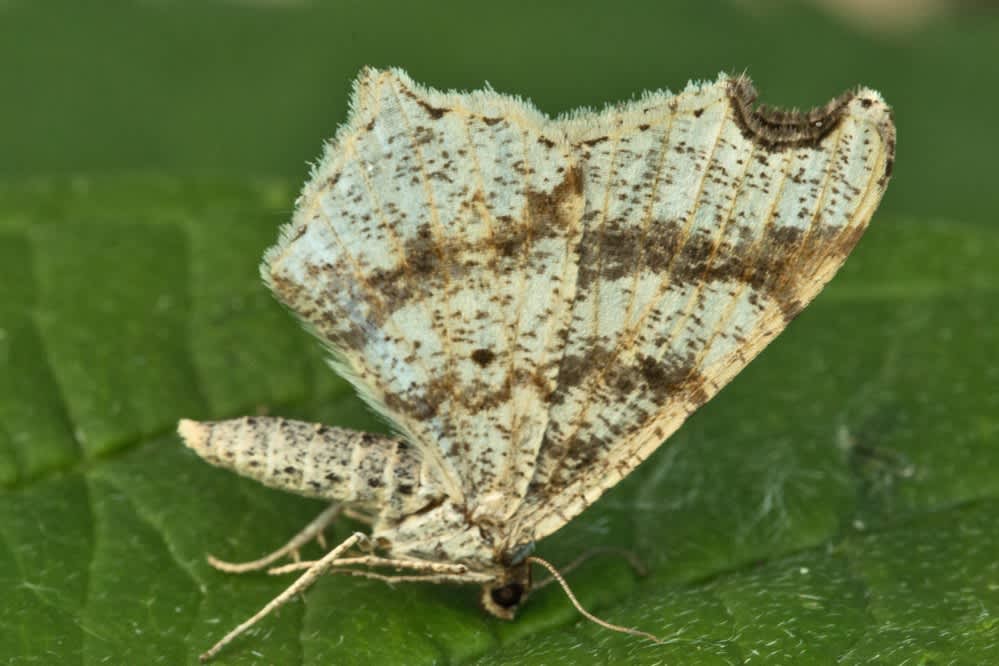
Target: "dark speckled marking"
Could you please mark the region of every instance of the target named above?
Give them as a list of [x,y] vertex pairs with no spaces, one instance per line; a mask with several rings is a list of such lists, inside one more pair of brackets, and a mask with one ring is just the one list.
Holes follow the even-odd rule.
[[670,354],[662,361],[641,355],[633,365],[622,364],[615,350],[597,345],[588,350],[584,356],[568,355],[563,358],[559,374],[559,390],[552,398],[552,402],[557,404],[563,401],[571,390],[582,386],[593,377],[603,374],[606,384],[622,395],[642,394],[653,396],[656,401],[664,402],[668,399],[676,399],[684,395],[691,395],[694,402],[702,402],[704,379],[696,372],[695,359],[692,354]]
[[[714,239],[701,235],[684,235],[682,226],[677,221],[654,221],[651,232],[646,236],[637,228],[609,228],[604,230],[600,274],[581,271],[580,289],[586,289],[594,279],[617,279],[633,273],[636,269],[657,272],[669,269],[669,283],[679,285],[724,281],[743,281],[777,301],[789,320],[799,311],[799,280],[785,280],[787,275],[808,275],[815,269],[814,262],[826,256],[845,257],[855,246],[865,228],[860,224],[844,234],[841,226],[819,224],[808,235],[799,227],[770,225],[766,227],[761,240],[751,237],[741,239],[732,247],[716,251]],[[761,245],[757,251],[753,247],[758,241]]]
[[[421,225],[416,236],[406,240],[403,247],[404,262],[393,269],[375,271],[368,278],[371,285],[382,297],[384,308],[381,314],[383,318],[416,299],[422,298],[422,291],[443,287],[445,281],[444,270],[450,271],[448,279],[452,281],[462,277],[461,262],[455,258],[494,249],[501,258],[520,257],[528,241],[563,235],[567,227],[574,224],[572,200],[582,197],[582,174],[577,166],[564,172],[562,181],[549,192],[526,191],[525,223],[500,225],[492,236],[474,245],[463,241],[442,245],[433,237],[429,224]],[[482,194],[477,192],[470,197],[481,199]]]
[[[654,404],[702,404],[708,400],[707,379],[697,370],[695,355],[669,353],[663,360],[641,355],[631,364],[623,364],[611,350],[597,345],[586,353],[585,357],[568,356],[564,359],[559,377],[559,391],[553,402],[557,403],[565,398],[569,390],[583,385],[594,376],[603,373],[606,385],[623,396],[642,396]],[[562,446],[560,471],[556,477],[532,482],[529,492],[538,497],[554,497],[576,477],[573,470],[585,468],[610,455],[610,448],[644,425],[651,415],[640,409],[624,410],[616,421],[603,423],[607,427],[599,434],[591,429],[584,429]],[[559,447],[547,435],[541,449],[557,455]]]
[[854,93],[849,91],[832,100],[825,105],[806,112],[791,111],[763,106],[752,108],[758,93],[746,77],[729,80],[728,92],[734,111],[733,116],[744,136],[766,150],[776,152],[791,148],[818,148],[822,140],[838,126],[850,101],[854,98]]

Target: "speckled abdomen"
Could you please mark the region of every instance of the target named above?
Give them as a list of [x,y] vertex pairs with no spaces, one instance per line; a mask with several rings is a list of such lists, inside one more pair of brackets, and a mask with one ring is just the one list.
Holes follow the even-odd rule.
[[383,519],[405,516],[440,498],[442,493],[424,468],[419,452],[402,440],[345,429],[274,417],[244,417],[237,419],[213,422],[181,421],[178,429],[186,444],[208,462],[234,471],[271,487],[313,497],[371,508]]

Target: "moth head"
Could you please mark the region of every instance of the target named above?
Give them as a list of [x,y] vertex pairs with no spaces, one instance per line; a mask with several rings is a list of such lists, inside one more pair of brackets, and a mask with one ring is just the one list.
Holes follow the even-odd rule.
[[502,619],[509,620],[513,619],[519,606],[527,599],[531,588],[531,577],[529,564],[525,562],[505,569],[500,576],[493,581],[483,586],[481,601],[484,608],[493,615]]

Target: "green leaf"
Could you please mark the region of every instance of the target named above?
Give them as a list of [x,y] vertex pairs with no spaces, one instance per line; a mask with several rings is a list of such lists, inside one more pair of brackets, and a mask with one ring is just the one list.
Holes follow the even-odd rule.
[[[609,620],[665,637],[664,646],[607,631],[582,620],[556,585],[538,591],[512,624],[492,619],[478,609],[475,589],[382,583],[330,577],[231,644],[218,663],[566,663],[995,663],[999,656],[999,393],[997,232],[983,226],[879,216],[839,276],[769,349],[647,462],[576,520],[538,545],[539,554],[560,565],[593,546],[612,545],[635,550],[651,569],[643,579],[616,557],[596,558],[568,576],[583,605]],[[196,655],[282,590],[289,581],[260,575],[223,575],[206,565],[206,551],[228,559],[253,559],[279,546],[323,508],[320,503],[272,491],[203,463],[181,445],[173,430],[179,417],[222,417],[265,412],[366,429],[385,429],[324,365],[321,352],[260,285],[255,266],[292,204],[294,188],[278,184],[111,177],[0,187],[0,480],[6,489],[0,499],[0,660],[10,663],[194,663]],[[328,538],[341,540],[358,525],[337,524]]]
[[[661,647],[583,622],[556,587],[537,592],[512,624],[489,619],[476,607],[477,590],[328,578],[230,646],[218,663],[683,663],[999,663],[999,506],[999,380],[995,161],[999,14],[954,12],[910,33],[864,32],[800,3],[727,3],[521,3],[204,0],[163,2],[0,2],[0,424],[0,661],[12,663],[195,663],[196,655],[282,590],[288,580],[218,574],[203,555],[249,560],[279,546],[322,508],[316,503],[259,487],[202,463],[172,433],[177,419],[269,412],[357,428],[385,429],[323,364],[321,351],[274,302],[256,277],[256,263],[289,215],[304,163],[344,117],[349,82],[362,64],[399,65],[434,87],[478,88],[487,79],[500,90],[524,94],[551,114],[734,70],[752,74],[766,103],[810,106],[860,82],[880,90],[897,111],[899,166],[881,211],[841,274],[783,336],[641,468],[571,524],[539,545],[539,554],[561,565],[592,546],[617,545],[637,551],[652,571],[642,579],[616,558],[595,559],[568,576],[582,603],[603,617],[665,636]],[[70,176],[101,172],[185,174],[184,178]],[[342,538],[358,526],[345,521],[328,538]],[[229,181],[191,176],[228,173]]]

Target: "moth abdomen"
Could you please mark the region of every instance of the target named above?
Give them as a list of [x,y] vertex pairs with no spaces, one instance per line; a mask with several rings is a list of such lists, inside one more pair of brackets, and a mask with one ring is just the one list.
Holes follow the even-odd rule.
[[208,462],[256,480],[270,487],[328,500],[384,506],[394,494],[414,495],[420,479],[420,462],[405,443],[380,435],[275,417],[244,417],[237,419],[213,422],[181,421],[177,429],[187,445]]

